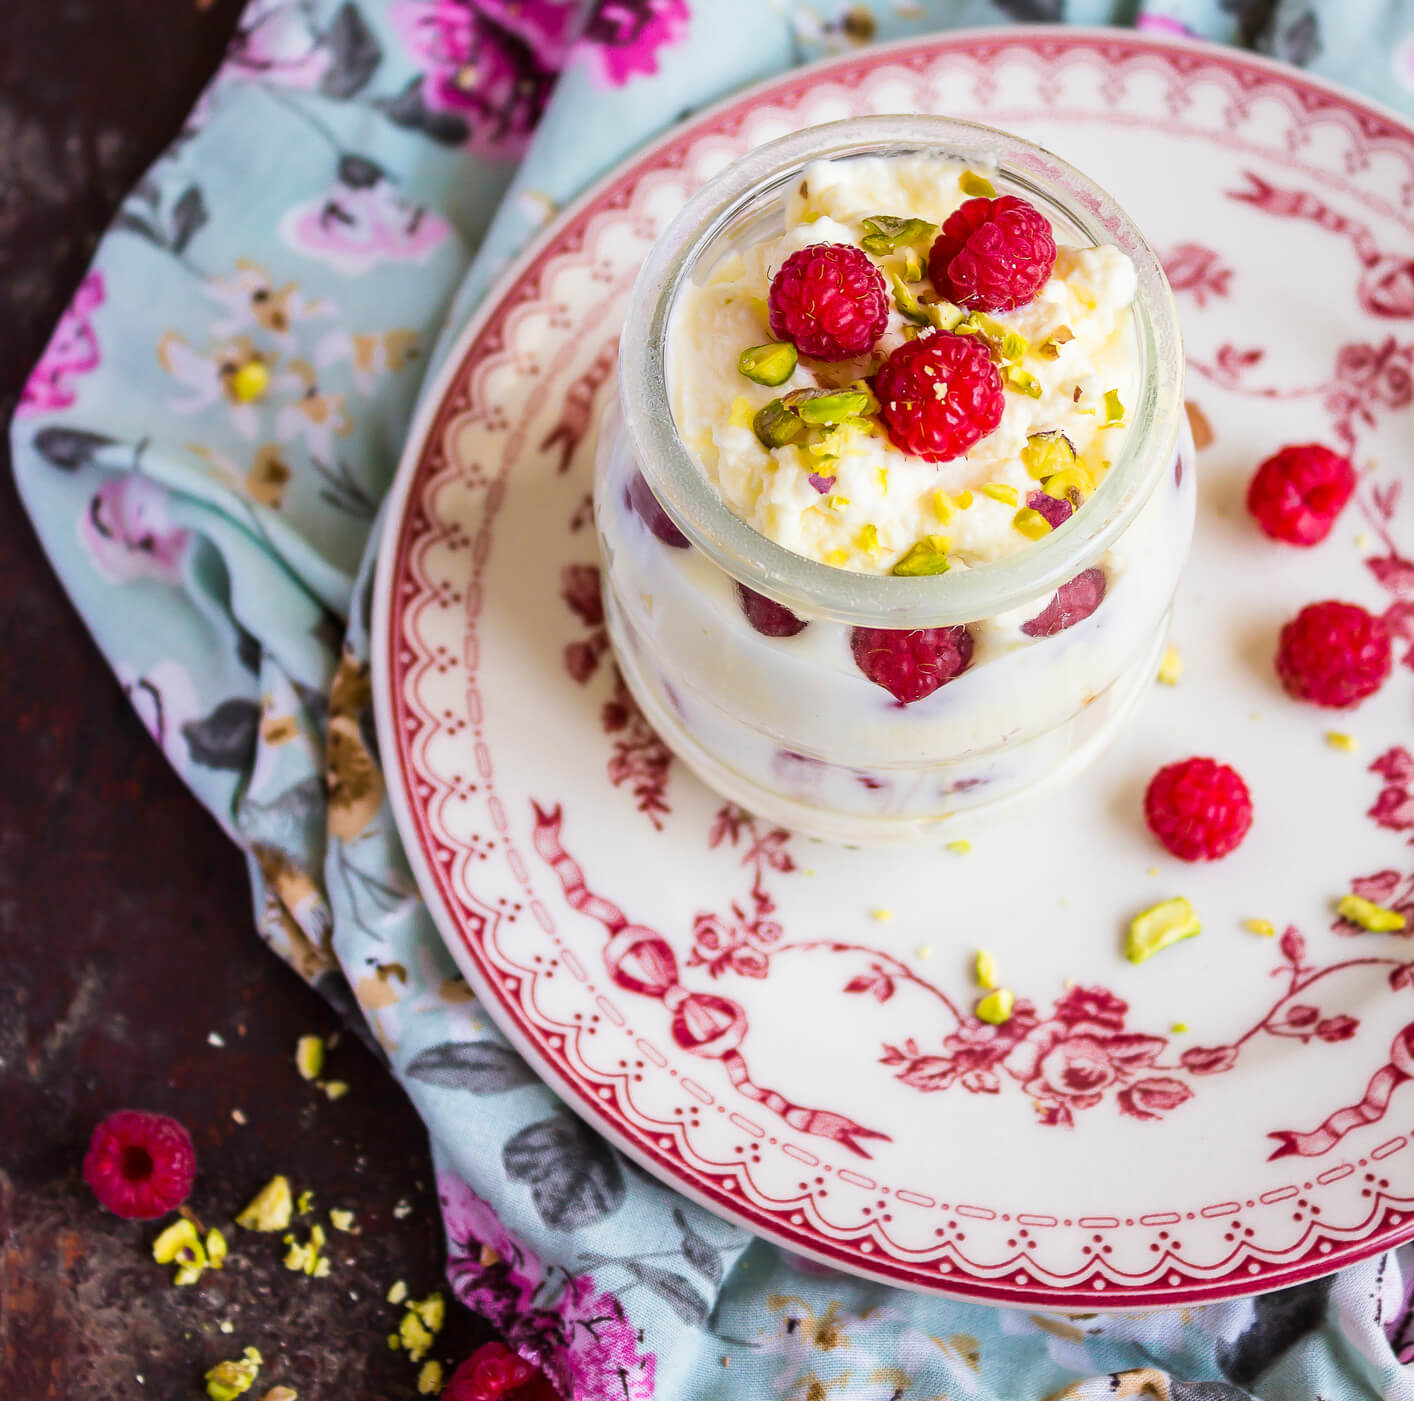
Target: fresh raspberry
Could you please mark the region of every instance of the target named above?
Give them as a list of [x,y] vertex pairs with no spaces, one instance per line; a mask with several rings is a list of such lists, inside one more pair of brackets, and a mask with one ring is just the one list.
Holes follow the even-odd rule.
[[665,544],[674,548],[689,548],[689,542],[666,513],[641,473],[635,472],[626,489],[626,498],[629,505],[642,519],[654,536]]
[[902,707],[921,700],[964,672],[970,664],[973,651],[973,639],[966,627],[960,625],[908,631],[855,627],[851,637],[851,651],[856,664],[871,681],[890,692]]
[[774,276],[769,293],[769,323],[773,337],[794,343],[801,354],[827,361],[842,361],[869,351],[887,326],[889,307],[884,278],[879,269],[861,249],[846,244],[817,244],[792,252]]
[[1146,820],[1152,832],[1172,855],[1186,861],[1215,860],[1228,854],[1240,844],[1251,825],[1253,809],[1249,792],[1241,776],[1232,768],[1208,758],[1194,757],[1168,765],[1157,772],[1147,788],[1144,803]]
[[1031,637],[1050,637],[1088,618],[1098,607],[1105,596],[1107,581],[1103,569],[1094,566],[1062,584],[1045,608],[1037,616],[1021,625],[1021,633]]
[[1355,488],[1355,473],[1350,460],[1318,444],[1285,447],[1261,464],[1252,478],[1247,495],[1247,508],[1271,539],[1302,546],[1313,546],[1326,538]]
[[808,624],[782,605],[738,583],[736,588],[740,605],[746,617],[756,631],[767,637],[782,638],[798,635]]
[[1057,528],[1074,514],[1075,506],[1069,499],[1052,497],[1043,491],[1037,490],[1030,493],[1026,504],[1044,517],[1053,529]]
[[123,1218],[144,1220],[160,1217],[183,1203],[189,1194],[197,1167],[194,1146],[186,1129],[174,1119],[158,1114],[125,1109],[109,1115],[95,1128],[83,1164],[83,1177],[104,1207]]
[[500,1342],[488,1342],[479,1347],[455,1369],[442,1391],[441,1401],[560,1401],[559,1395],[542,1372]]
[[902,451],[932,462],[949,461],[962,455],[999,425],[1005,405],[1001,378],[983,343],[977,338],[939,332],[903,344],[894,350],[876,375],[875,390],[892,443]]
[[1286,691],[1295,698],[1330,708],[1348,708],[1375,693],[1391,672],[1392,658],[1391,638],[1386,623],[1359,606],[1337,601],[1325,601],[1307,605],[1281,630],[1275,668]]
[[945,221],[929,252],[929,275],[938,293],[963,307],[989,312],[1014,309],[1032,301],[1051,275],[1057,251],[1050,223],[1031,203],[1014,196],[969,199]]

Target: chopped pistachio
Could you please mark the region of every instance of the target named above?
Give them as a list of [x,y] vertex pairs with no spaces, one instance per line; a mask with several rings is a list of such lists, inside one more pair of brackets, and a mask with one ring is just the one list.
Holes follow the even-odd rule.
[[744,394],[733,397],[729,418],[730,425],[734,427],[750,427],[757,408]]
[[282,1175],[276,1175],[266,1185],[236,1218],[236,1224],[247,1230],[266,1232],[282,1231],[289,1226],[293,1209],[293,1203],[289,1181]]
[[1174,1022],[1171,1027],[1172,1034],[1184,1034],[1188,1032],[1189,1028],[1187,1024],[1180,1021],[1181,1022]]
[[1083,464],[1077,462],[1074,466],[1058,471],[1046,479],[1042,488],[1046,495],[1058,500],[1069,500],[1074,493],[1083,502],[1095,491],[1095,481],[1088,468]]
[[892,287],[895,307],[904,317],[920,325],[932,324],[928,311],[898,272],[890,269],[888,275]]
[[969,509],[973,503],[973,495],[970,490],[966,489],[956,494],[953,499],[958,509],[963,510]]
[[756,383],[773,387],[784,383],[795,371],[798,361],[798,352],[793,344],[786,342],[770,342],[742,350],[738,360],[738,369],[741,374]]
[[1014,506],[1019,503],[1019,494],[1014,486],[1004,483],[993,483],[984,484],[981,489],[984,495],[992,499],[1007,505]]
[[249,1390],[257,1378],[263,1359],[256,1349],[247,1347],[241,1359],[219,1362],[205,1373],[206,1392],[212,1401],[232,1401]]
[[1158,669],[1157,678],[1160,683],[1171,686],[1177,685],[1181,678],[1183,670],[1183,659],[1178,649],[1172,645],[1168,645],[1164,652]]
[[322,1038],[315,1035],[305,1035],[298,1039],[295,1058],[298,1071],[301,1077],[308,1081],[317,1080],[323,1069],[325,1057],[325,1046]]
[[849,553],[842,549],[833,549],[824,556],[824,562],[829,565],[837,567],[845,565],[849,560]]
[[331,1224],[337,1231],[347,1233],[353,1230],[355,1218],[351,1210],[332,1208],[328,1213]]
[[779,401],[806,425],[820,427],[835,427],[868,411],[870,396],[866,391],[853,389],[835,390],[804,389],[794,391]]
[[1023,507],[1016,512],[1013,518],[1013,527],[1020,533],[1032,540],[1039,540],[1053,529],[1048,519],[1032,507]]
[[825,504],[834,510],[838,510],[846,508],[851,504],[851,498],[837,494],[830,494],[825,499]]
[[1066,435],[1058,430],[1045,430],[1028,435],[1026,445],[1021,452],[1021,460],[1029,475],[1037,481],[1042,481],[1061,471],[1075,466],[1079,460],[1074,447]]
[[330,1272],[330,1263],[321,1253],[327,1241],[327,1236],[322,1226],[316,1223],[310,1229],[308,1243],[300,1243],[292,1233],[282,1237],[288,1248],[283,1263],[288,1270],[304,1273],[309,1276],[324,1277]]
[[972,198],[994,198],[997,192],[991,181],[979,173],[967,169],[959,177],[959,187],[963,193]]
[[891,572],[896,576],[909,577],[920,577],[942,574],[950,569],[948,556],[952,541],[947,537],[929,534],[914,544],[894,565]]
[[314,1198],[313,1190],[305,1189],[296,1197],[295,1209],[297,1214],[302,1215],[307,1214],[312,1209]]
[[879,467],[876,474],[882,496],[887,496],[888,488],[888,475],[886,467]]
[[976,954],[974,970],[977,983],[983,990],[994,990],[998,989],[996,963],[992,954],[984,948]]
[[1263,937],[1274,937],[1276,932],[1275,927],[1271,921],[1260,918],[1248,918],[1243,920],[1242,925],[1243,929],[1250,933]]
[[1182,940],[1196,936],[1201,932],[1201,924],[1191,903],[1185,897],[1176,897],[1154,906],[1138,915],[1131,921],[1125,947],[1126,957],[1133,963],[1141,963],[1153,955]]
[[980,337],[995,356],[1007,361],[1020,361],[1029,351],[1029,343],[1024,336],[988,314],[973,310],[954,328],[961,334],[974,334]]
[[768,449],[784,446],[800,436],[806,429],[800,417],[789,409],[781,397],[771,401],[757,411],[751,424],[759,440]]
[[1349,753],[1358,752],[1358,740],[1348,733],[1336,731],[1327,731],[1325,736],[1326,742],[1330,747]]
[[160,1232],[152,1244],[152,1256],[157,1263],[165,1265],[175,1262],[182,1252],[201,1248],[199,1236],[192,1222],[184,1218],[180,1218]]
[[946,849],[957,854],[969,854],[972,848],[970,842],[964,839],[957,839],[946,844]]
[[433,1395],[441,1392],[443,1381],[443,1370],[440,1362],[432,1359],[423,1364],[418,1374],[416,1384],[418,1393],[424,1395]]
[[885,908],[877,908],[871,911],[871,917],[875,922],[886,923],[892,922],[894,918],[894,913],[891,909]]
[[336,1101],[348,1093],[350,1088],[347,1082],[340,1080],[332,1080],[325,1083],[322,1088],[329,1101]]
[[1120,423],[1124,417],[1125,410],[1120,398],[1118,390],[1110,389],[1104,394],[1103,399],[1105,410],[1105,424]]
[[949,301],[941,299],[924,301],[924,307],[930,322],[940,330],[952,332],[958,331],[967,318],[967,314],[964,309]]
[[955,517],[956,510],[951,498],[947,492],[941,489],[933,491],[932,500],[933,511],[941,523],[947,523]]
[[426,1299],[413,1303],[410,1307],[430,1331],[435,1333],[440,1331],[445,1321],[445,1301],[440,1292],[433,1291]]
[[902,276],[906,282],[918,282],[922,280],[926,271],[922,256],[916,249],[910,247],[903,250],[902,255]]
[[1001,367],[1001,376],[1006,387],[1033,398],[1041,398],[1042,388],[1039,380],[1017,365],[1008,363]]
[[434,1335],[410,1307],[399,1323],[398,1338],[413,1362],[420,1362],[431,1348],[434,1341]]
[[223,1268],[229,1252],[228,1244],[224,1235],[219,1229],[213,1228],[207,1233],[205,1245],[206,1254],[210,1267],[218,1270]]
[[1338,902],[1337,911],[1342,918],[1370,932],[1396,932],[1404,929],[1407,922],[1405,916],[1397,911],[1383,907],[1363,897],[1349,893]]
[[397,1280],[389,1289],[386,1295],[386,1301],[395,1305],[402,1303],[408,1296],[408,1289],[404,1280]]
[[855,541],[856,548],[871,554],[876,554],[879,548],[879,543],[877,527],[871,523],[865,523],[857,533]]
[[976,1016],[982,1021],[994,1025],[1002,1025],[1010,1019],[1014,1011],[1015,998],[1010,989],[1000,987],[988,993],[977,1002],[975,1009]]
[[1053,360],[1059,357],[1061,346],[1074,340],[1074,334],[1068,326],[1063,325],[1056,328],[1042,343],[1037,352],[1042,358]]
[[876,256],[882,256],[907,246],[920,243],[931,238],[937,226],[917,218],[903,218],[896,216],[881,215],[863,219],[865,235],[861,240],[861,248]]

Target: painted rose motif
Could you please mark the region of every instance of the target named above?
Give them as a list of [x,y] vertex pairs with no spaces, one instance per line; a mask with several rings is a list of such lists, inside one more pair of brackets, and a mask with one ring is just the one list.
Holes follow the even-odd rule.
[[1224,265],[1217,251],[1196,243],[1187,242],[1177,245],[1163,260],[1164,270],[1175,293],[1190,293],[1200,308],[1206,306],[1209,298],[1219,299],[1228,297],[1232,269]]
[[408,52],[423,69],[422,78],[387,111],[392,118],[450,144],[467,144],[488,155],[515,155],[537,123],[569,46],[576,5],[552,0],[396,0],[389,16]]
[[102,274],[94,270],[83,279],[66,309],[40,359],[23,387],[16,411],[17,418],[52,412],[72,406],[76,397],[75,380],[97,369],[101,362],[100,347],[92,325],[93,315],[106,299]]
[[170,523],[167,511],[168,496],[164,488],[133,471],[112,478],[95,492],[78,523],[78,538],[100,573],[111,582],[122,583],[147,576],[171,583],[178,582],[189,539],[189,532]]
[[1385,783],[1367,814],[1380,826],[1396,831],[1414,831],[1414,757],[1400,745],[1387,751],[1370,765],[1370,771],[1381,777]]
[[590,63],[598,80],[606,86],[622,87],[637,76],[650,76],[658,72],[658,51],[686,39],[691,14],[686,0],[598,0],[585,26],[576,54]]

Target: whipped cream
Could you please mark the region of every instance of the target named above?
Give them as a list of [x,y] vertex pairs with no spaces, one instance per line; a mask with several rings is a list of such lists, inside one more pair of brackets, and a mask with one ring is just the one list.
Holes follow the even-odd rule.
[[[1059,246],[1053,274],[1030,304],[994,318],[1026,339],[1028,349],[1015,363],[1040,385],[1039,398],[1008,387],[1001,424],[962,457],[941,464],[925,461],[895,448],[883,425],[845,427],[768,450],[751,426],[757,409],[794,389],[841,387],[870,374],[910,334],[932,335],[900,314],[891,290],[888,326],[871,354],[836,365],[802,359],[787,382],[769,388],[750,381],[737,368],[741,350],[771,340],[767,300],[773,273],[794,250],[821,243],[861,245],[870,216],[894,215],[940,224],[968,198],[958,182],[968,167],[938,157],[910,156],[821,161],[809,165],[786,203],[784,232],[728,254],[679,296],[668,335],[668,388],[679,432],[730,509],[763,535],[808,558],[865,573],[888,573],[921,539],[943,535],[954,570],[998,559],[1031,543],[1014,518],[1040,484],[1021,458],[1030,434],[1063,432],[1096,485],[1118,455],[1138,393],[1138,356],[1130,310],[1138,287],[1133,263],[1115,246]],[[885,272],[904,268],[903,253],[877,258]],[[929,290],[926,275],[910,285],[915,293]]]

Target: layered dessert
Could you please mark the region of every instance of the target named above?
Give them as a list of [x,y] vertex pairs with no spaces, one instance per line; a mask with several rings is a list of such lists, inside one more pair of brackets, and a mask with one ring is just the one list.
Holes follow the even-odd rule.
[[[1182,447],[1176,332],[1167,364],[1156,363],[1153,317],[1173,315],[1156,261],[1137,236],[1131,251],[1085,233],[1085,220],[996,164],[920,150],[871,152],[798,161],[783,181],[718,222],[665,289],[658,378],[639,379],[636,351],[625,354],[623,413],[602,435],[596,512],[606,557],[606,611],[625,680],[662,736],[711,784],[746,806],[814,835],[855,842],[911,837],[984,808],[997,812],[1089,761],[1152,679],[1193,518],[1191,447]],[[692,464],[681,513],[642,431],[646,382]],[[1046,588],[1017,597],[1031,553]],[[777,145],[809,146],[806,132]],[[1155,396],[1156,373],[1174,380]]]

